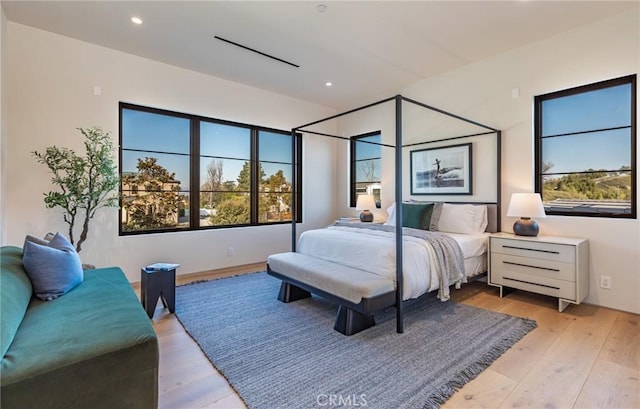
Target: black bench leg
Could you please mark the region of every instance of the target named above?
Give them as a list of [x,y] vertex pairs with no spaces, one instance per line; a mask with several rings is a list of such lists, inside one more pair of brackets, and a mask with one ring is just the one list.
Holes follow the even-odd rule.
[[375,321],[373,315],[365,315],[343,306],[339,306],[338,312],[334,328],[337,331],[345,335],[349,336],[375,325]]
[[311,297],[311,293],[300,288],[282,281],[278,297],[278,300],[284,303],[288,303],[302,299]]

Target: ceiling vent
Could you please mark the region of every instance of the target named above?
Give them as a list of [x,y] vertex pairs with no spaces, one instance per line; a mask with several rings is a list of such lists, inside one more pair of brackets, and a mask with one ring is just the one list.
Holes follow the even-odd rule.
[[294,67],[299,68],[300,66],[291,62],[285,60],[271,55],[257,50],[238,43],[232,41],[218,36],[214,36],[216,39],[235,46],[244,49],[258,54],[263,56],[277,61]]

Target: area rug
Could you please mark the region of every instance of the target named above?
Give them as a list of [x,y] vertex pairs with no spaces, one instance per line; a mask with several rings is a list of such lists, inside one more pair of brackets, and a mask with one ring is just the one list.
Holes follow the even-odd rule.
[[405,306],[404,334],[396,333],[395,308],[377,315],[375,326],[350,337],[333,330],[337,307],[317,297],[285,304],[276,300],[280,281],[261,272],[176,287],[176,315],[187,331],[214,365],[226,378],[249,408],[325,408],[329,407],[422,408],[438,407],[463,385],[475,377],[536,326],[535,322],[449,301],[441,302],[431,292]]

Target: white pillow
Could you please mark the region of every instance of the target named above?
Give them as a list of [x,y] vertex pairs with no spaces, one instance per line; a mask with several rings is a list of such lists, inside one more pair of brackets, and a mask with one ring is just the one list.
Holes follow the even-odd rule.
[[384,224],[385,225],[395,226],[395,222],[396,218],[395,211],[396,206],[395,202],[386,209],[388,215],[387,219]]
[[441,212],[437,227],[438,231],[453,233],[467,234],[471,234],[484,232],[488,224],[487,215],[487,210],[486,205],[458,204],[453,204],[443,203]]

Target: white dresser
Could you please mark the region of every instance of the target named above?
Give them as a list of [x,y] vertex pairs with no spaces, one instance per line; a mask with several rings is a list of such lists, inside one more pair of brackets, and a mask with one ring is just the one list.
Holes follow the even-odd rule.
[[489,284],[500,288],[500,297],[504,296],[509,289],[519,289],[547,295],[559,298],[558,310],[562,313],[569,303],[578,304],[587,296],[589,288],[589,244],[587,239],[552,236],[527,237],[506,233],[497,233],[490,236],[489,247]]

